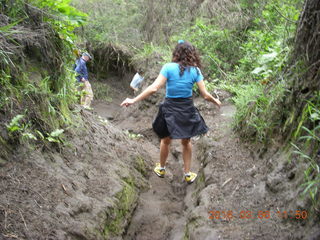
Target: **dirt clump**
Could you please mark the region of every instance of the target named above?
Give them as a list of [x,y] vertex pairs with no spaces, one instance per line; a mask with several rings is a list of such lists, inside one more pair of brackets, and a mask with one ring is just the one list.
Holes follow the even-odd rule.
[[150,158],[139,142],[130,140],[127,135],[106,120],[98,117],[87,111],[81,110],[82,122],[77,132],[68,131],[70,142],[58,152],[54,151],[44,152],[36,149],[28,155],[18,154],[0,170],[0,231],[1,239],[111,239],[122,234],[136,205],[140,189],[148,188],[147,178],[150,164]]

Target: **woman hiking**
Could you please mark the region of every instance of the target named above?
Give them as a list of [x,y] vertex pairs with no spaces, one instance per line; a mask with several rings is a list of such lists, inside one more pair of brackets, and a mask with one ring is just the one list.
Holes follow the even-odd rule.
[[160,105],[158,114],[153,123],[153,129],[161,139],[160,146],[160,163],[157,163],[154,172],[160,177],[164,177],[165,173],[165,167],[169,151],[170,144],[172,139],[181,139],[182,149],[182,153],[184,164],[184,176],[187,183],[193,183],[198,174],[190,171],[192,152],[192,147],[190,138],[207,132],[208,128],[200,114],[193,104],[192,93],[192,88],[195,82],[199,89],[201,95],[204,99],[213,103],[220,107],[221,102],[215,98],[207,91],[203,80],[203,76],[200,70],[201,66],[200,59],[195,47],[188,42],[183,40],[179,40],[172,54],[172,62],[164,65],[155,81],[140,94],[134,98],[127,98],[120,104],[127,107],[146,98],[156,92],[166,84],[166,97],[163,103]]

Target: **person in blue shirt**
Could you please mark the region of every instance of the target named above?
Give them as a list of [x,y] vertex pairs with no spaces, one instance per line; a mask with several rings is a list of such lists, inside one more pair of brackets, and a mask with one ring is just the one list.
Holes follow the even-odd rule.
[[76,75],[77,73],[76,78],[79,83],[83,83],[83,85],[81,97],[80,101],[81,105],[85,108],[90,108],[91,102],[93,99],[93,93],[91,85],[88,79],[88,72],[86,64],[88,61],[92,59],[92,58],[89,53],[85,52],[80,58],[76,60],[76,65],[75,69]]
[[165,177],[165,165],[168,157],[170,144],[172,139],[181,139],[185,179],[187,183],[193,183],[198,174],[190,171],[192,154],[192,147],[190,139],[192,137],[206,133],[208,129],[202,117],[197,109],[193,104],[192,95],[192,88],[194,84],[197,84],[201,95],[204,99],[211,102],[220,107],[221,103],[218,99],[214,98],[206,89],[201,71],[201,64],[199,56],[194,46],[187,41],[179,40],[172,54],[172,62],[168,63],[164,65],[155,81],[140,94],[134,98],[126,98],[120,105],[127,107],[150,96],[166,85],[166,97],[164,102],[160,105],[158,114],[153,122],[153,129],[161,139],[160,144],[160,163],[157,163],[154,172],[160,177]]
[[85,54],[84,52],[80,58],[76,60],[76,64],[75,71],[77,74],[76,78],[78,82],[83,82],[88,81],[88,72],[86,64],[92,58],[89,54],[85,52]]

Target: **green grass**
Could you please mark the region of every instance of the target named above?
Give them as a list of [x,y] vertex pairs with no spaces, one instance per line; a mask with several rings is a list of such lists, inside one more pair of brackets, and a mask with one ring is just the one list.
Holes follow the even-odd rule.
[[110,210],[107,216],[103,234],[106,239],[108,239],[113,236],[117,236],[121,235],[124,231],[124,224],[126,220],[133,211],[133,206],[137,200],[137,196],[138,198],[136,187],[135,187],[133,178],[123,179],[123,187],[121,191],[115,195],[116,200],[115,204]]
[[95,99],[103,100],[108,102],[112,102],[111,91],[111,90],[107,83],[103,83],[98,81],[96,81],[92,83],[92,86],[94,94]]
[[320,173],[319,158],[318,154],[320,146],[320,128],[319,124],[320,120],[320,92],[317,92],[313,98],[307,102],[300,117],[296,130],[293,134],[291,145],[292,145],[294,149],[293,154],[298,155],[300,159],[307,163],[308,166],[304,173],[305,177],[305,182],[301,186],[303,190],[303,194],[304,196],[308,195],[312,201],[314,208],[317,208],[320,203],[319,195],[320,181]]
[[274,116],[274,108],[276,108],[278,102],[282,97],[284,93],[284,88],[283,83],[279,83],[268,91],[266,89],[264,85],[259,82],[257,83],[252,83],[248,85],[238,86],[235,90],[236,95],[233,99],[235,103],[237,110],[234,120],[234,128],[238,130],[251,139],[263,143],[268,143],[268,138],[273,132],[276,128],[279,123],[280,119],[276,119],[281,116]]

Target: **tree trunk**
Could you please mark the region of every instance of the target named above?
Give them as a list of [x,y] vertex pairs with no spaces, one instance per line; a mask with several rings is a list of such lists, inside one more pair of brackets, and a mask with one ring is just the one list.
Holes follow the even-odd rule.
[[[286,112],[286,116],[284,116],[285,130],[286,134],[290,139],[292,131],[295,131],[296,127],[301,119],[301,115],[308,99],[309,100],[314,97],[316,92],[320,90],[319,72],[320,62],[320,0],[306,0],[299,21],[295,41],[295,46],[291,63],[291,66],[287,73],[287,78],[290,79],[288,83],[288,92],[285,98],[283,108]],[[292,118],[292,113],[294,114],[294,118]],[[295,119],[292,121],[288,119]]]
[[302,57],[302,59],[306,64],[307,68],[305,74],[298,85],[303,88],[300,88],[301,92],[306,93],[310,91],[320,90],[319,79],[320,53],[320,0],[306,0],[303,11],[301,15],[300,20],[297,31],[295,42],[295,52],[294,56],[298,59]]

